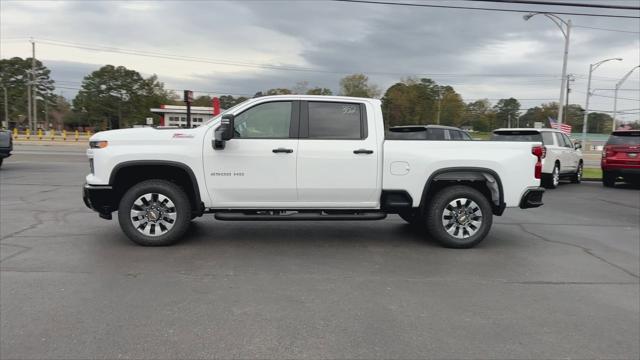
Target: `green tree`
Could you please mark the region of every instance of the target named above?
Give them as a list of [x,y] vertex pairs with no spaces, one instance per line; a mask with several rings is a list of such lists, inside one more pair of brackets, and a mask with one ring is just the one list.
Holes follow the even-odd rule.
[[463,123],[465,111],[465,105],[461,97],[452,87],[437,85],[433,80],[425,78],[421,79],[408,78],[390,87],[382,98],[382,109],[386,126],[429,124],[436,124],[440,118],[440,124],[459,126]]
[[459,127],[463,125],[463,119],[466,108],[461,96],[450,86],[444,86],[440,88],[441,101],[440,104],[440,124]]
[[199,96],[193,100],[192,105],[192,106],[196,106],[211,107],[212,105],[212,97],[211,97],[207,95],[201,95],[203,96]]
[[278,95],[288,95],[292,94],[292,91],[290,89],[282,88],[272,88],[263,92],[263,96]]
[[462,125],[472,126],[474,130],[486,132],[494,128],[496,114],[492,107],[491,102],[487,99],[481,99],[467,104],[464,115],[463,116]]
[[348,75],[342,78],[340,82],[341,95],[346,96],[359,97],[376,98],[380,96],[380,91],[378,87],[374,84],[370,84],[367,76],[363,74],[354,74],[352,75]]
[[307,95],[323,95],[328,96],[333,95],[332,91],[329,89],[328,88],[314,87],[315,88],[308,89],[306,92]]
[[590,112],[588,116],[587,129],[588,133],[594,133],[607,134],[611,132],[613,119],[610,115],[604,113],[594,112]]
[[518,119],[521,105],[517,99],[512,97],[507,99],[500,99],[494,107],[496,113],[497,127],[507,127],[509,124],[509,119],[510,119],[512,127],[515,127],[516,121]]
[[84,79],[80,90],[73,101],[73,107],[76,112],[86,113],[86,118],[89,124],[110,128],[114,126],[128,126],[144,123],[146,117],[150,116],[149,109],[171,101],[177,98],[176,94],[164,89],[164,84],[158,81],[157,76],[153,75],[145,80],[137,71],[128,69],[122,66],[107,65],[87,75]]
[[[28,102],[27,97],[27,84],[32,78],[30,75],[32,71],[32,62],[31,58],[25,58],[16,57],[9,59],[0,59],[0,86],[6,88],[7,93],[8,111],[9,119],[4,119],[4,101],[0,101],[0,117],[4,120],[15,123],[21,119],[26,121],[28,112],[27,107]],[[54,82],[50,77],[50,70],[40,61],[36,59],[35,64],[35,75],[38,116],[39,121],[43,120],[41,113],[45,107],[45,100],[50,105],[55,104],[54,86]],[[4,98],[4,89],[0,89],[0,100]]]
[[248,98],[240,96],[241,97],[235,97],[231,95],[223,95],[219,97],[221,109],[228,109],[238,104],[247,100]]

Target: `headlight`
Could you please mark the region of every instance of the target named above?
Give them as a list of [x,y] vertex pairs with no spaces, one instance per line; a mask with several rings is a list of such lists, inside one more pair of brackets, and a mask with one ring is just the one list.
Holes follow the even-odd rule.
[[89,144],[90,148],[106,148],[108,145],[108,141],[90,141]]

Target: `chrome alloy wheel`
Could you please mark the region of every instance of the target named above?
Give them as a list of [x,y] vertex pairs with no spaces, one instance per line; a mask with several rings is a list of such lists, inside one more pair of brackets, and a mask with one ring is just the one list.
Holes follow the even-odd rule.
[[172,200],[162,194],[154,193],[146,193],[135,200],[130,211],[130,216],[132,223],[137,230],[144,235],[157,237],[165,234],[174,227],[177,216],[176,208]]
[[450,235],[460,239],[464,239],[473,236],[480,228],[482,224],[482,212],[479,206],[473,200],[466,198],[459,198],[450,202],[445,208],[442,215],[442,223],[445,229]]
[[576,178],[577,182],[580,182],[582,180],[583,172],[583,165],[581,164],[579,164],[578,171],[577,170]]
[[560,177],[559,170],[557,166],[555,166],[552,175],[552,183],[554,187],[557,187],[559,185],[560,181]]

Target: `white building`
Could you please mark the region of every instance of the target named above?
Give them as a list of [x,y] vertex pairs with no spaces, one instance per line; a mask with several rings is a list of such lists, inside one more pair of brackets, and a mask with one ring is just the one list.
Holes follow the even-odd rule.
[[[160,115],[160,119],[159,126],[172,126],[185,127],[187,126],[186,115],[187,115],[186,106],[176,105],[160,105],[160,108],[151,108],[150,110],[152,113]],[[198,127],[205,121],[214,116],[214,107],[191,106],[191,127]]]

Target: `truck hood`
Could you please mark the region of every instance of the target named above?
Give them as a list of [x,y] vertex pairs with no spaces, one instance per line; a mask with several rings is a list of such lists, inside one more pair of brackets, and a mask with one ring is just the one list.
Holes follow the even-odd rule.
[[144,127],[142,128],[134,128],[103,131],[95,134],[90,138],[90,141],[108,141],[113,144],[147,143],[151,143],[159,141],[166,141],[174,139],[195,139],[203,129],[195,128],[190,129],[174,128],[162,128]]

